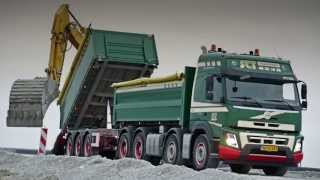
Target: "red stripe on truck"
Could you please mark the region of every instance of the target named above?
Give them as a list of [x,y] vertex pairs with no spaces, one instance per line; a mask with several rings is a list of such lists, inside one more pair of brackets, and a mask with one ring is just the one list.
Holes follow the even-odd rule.
[[[245,160],[250,161],[262,162],[279,163],[288,163],[288,158],[285,156],[272,155],[258,154],[248,154]],[[240,150],[233,148],[221,145],[219,145],[219,158],[225,161],[240,160]],[[292,163],[296,165],[300,163],[303,158],[303,152],[293,153],[293,161]]]
[[296,164],[298,164],[302,161],[303,157],[303,153],[301,152],[297,152],[299,153],[294,153],[293,157],[295,165]]
[[240,150],[239,150],[229,147],[221,145],[219,145],[219,158],[223,160],[236,160],[240,158]]
[[252,161],[265,162],[271,162],[282,163],[286,163],[287,161],[287,157],[285,156],[268,155],[259,154],[249,154],[247,158],[248,161]]

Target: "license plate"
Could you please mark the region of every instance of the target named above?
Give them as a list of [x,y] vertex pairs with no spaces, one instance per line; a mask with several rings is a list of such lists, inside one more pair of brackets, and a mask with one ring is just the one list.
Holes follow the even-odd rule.
[[273,152],[277,152],[278,150],[278,146],[272,145],[263,145],[265,146],[261,146],[261,151]]

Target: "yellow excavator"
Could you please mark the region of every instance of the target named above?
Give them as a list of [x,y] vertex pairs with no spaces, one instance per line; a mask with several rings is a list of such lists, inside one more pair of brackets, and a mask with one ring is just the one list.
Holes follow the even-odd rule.
[[[33,79],[19,79],[14,82],[10,94],[8,115],[7,118],[7,126],[16,127],[42,127],[42,120],[49,106],[59,95],[64,93],[70,82],[70,79],[77,64],[78,64],[80,51],[86,38],[88,29],[83,27],[71,12],[67,3],[60,6],[55,15],[51,32],[51,46],[48,66],[45,70],[47,77],[37,77]],[[78,52],[74,59],[65,83],[61,93],[59,92],[59,88],[64,61],[65,54],[67,49],[68,41],[78,50]]]

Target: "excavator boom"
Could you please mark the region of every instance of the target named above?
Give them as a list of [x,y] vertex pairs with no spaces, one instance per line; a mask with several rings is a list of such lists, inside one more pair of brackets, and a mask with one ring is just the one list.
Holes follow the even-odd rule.
[[[45,71],[48,75],[45,77],[37,77],[33,79],[19,79],[14,82],[11,89],[9,101],[9,107],[7,119],[7,126],[12,127],[41,127],[43,118],[51,102],[59,96],[59,86],[63,67],[65,54],[67,48],[68,40],[76,49],[80,48],[85,39],[87,29],[82,27],[78,21],[70,11],[67,3],[60,6],[55,15],[51,32],[51,45],[48,66]],[[69,21],[72,17],[73,21]]]

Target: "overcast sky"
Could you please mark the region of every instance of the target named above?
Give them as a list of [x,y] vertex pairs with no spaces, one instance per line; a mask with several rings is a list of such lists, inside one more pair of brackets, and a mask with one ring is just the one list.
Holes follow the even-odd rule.
[[[44,76],[44,70],[48,62],[50,42],[50,31],[54,14],[60,4],[66,2],[70,4],[71,10],[85,27],[91,23],[93,28],[111,30],[155,34],[160,64],[154,75],[162,75],[174,72],[178,70],[183,70],[184,65],[195,65],[200,52],[200,46],[214,43],[230,52],[242,53],[257,48],[261,48],[261,54],[265,56],[279,56],[291,60],[295,73],[299,79],[304,80],[308,85],[309,109],[303,113],[303,133],[305,137],[304,151],[305,157],[302,165],[320,168],[320,157],[318,153],[320,148],[319,137],[319,120],[317,113],[320,109],[320,83],[319,79],[320,75],[319,69],[320,63],[319,57],[320,47],[320,1],[316,0],[221,0],[176,1],[170,0],[120,1],[50,1],[40,0],[16,1],[0,1],[0,75],[1,79],[0,94],[0,118],[0,147],[38,148],[40,130],[36,128],[7,128],[5,124],[9,100],[9,93],[13,81],[18,78],[32,78],[36,76]],[[52,147],[56,135],[59,131],[59,110],[54,101],[45,118],[45,124],[49,129],[49,147]],[[73,51],[67,55],[65,71],[68,67],[73,57]]]

